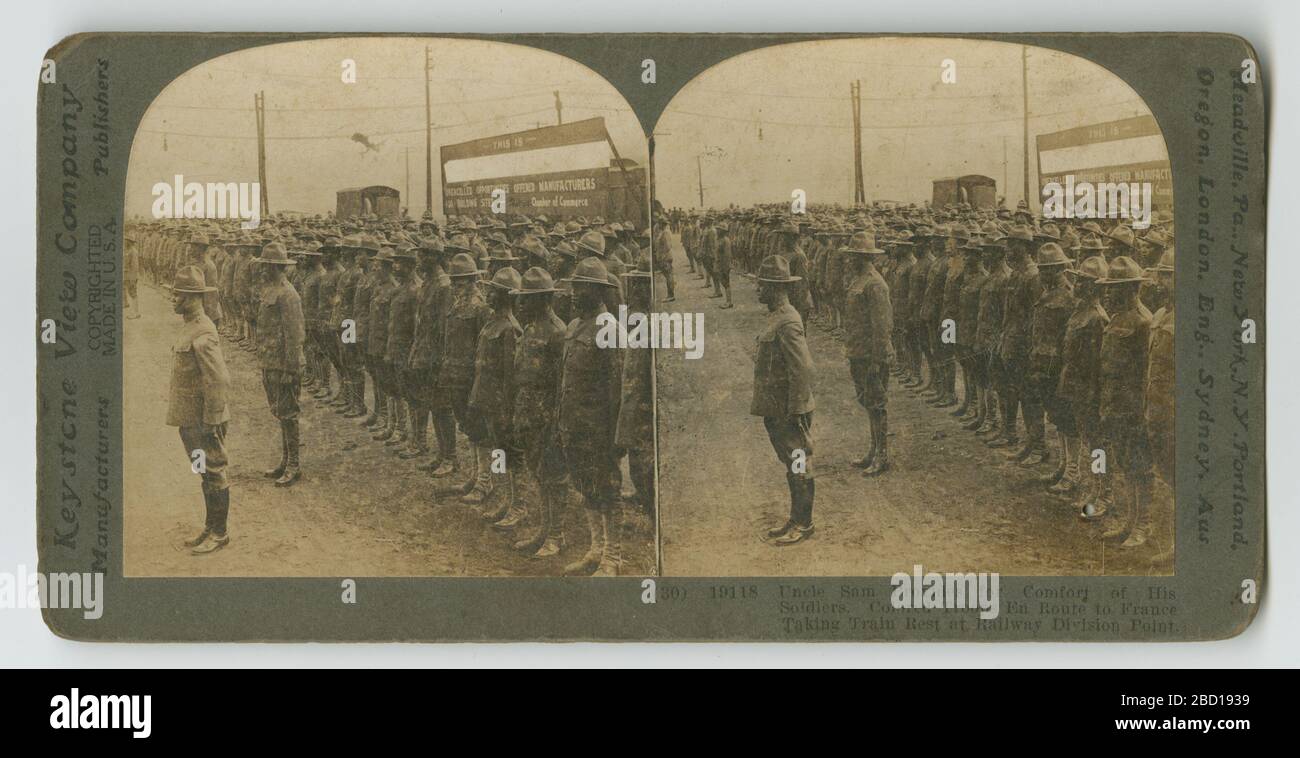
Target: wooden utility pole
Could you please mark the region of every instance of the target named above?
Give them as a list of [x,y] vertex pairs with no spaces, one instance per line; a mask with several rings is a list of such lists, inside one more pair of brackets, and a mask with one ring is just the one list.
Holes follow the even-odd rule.
[[431,172],[432,160],[432,144],[431,131],[432,127],[431,114],[431,94],[430,96],[432,61],[431,48],[426,45],[424,70],[425,76],[426,128],[426,180],[425,184],[426,198],[426,212],[432,216],[432,176]]
[[410,167],[409,158],[411,149],[409,146],[404,148],[405,168],[405,206],[409,211],[411,208],[410,183]]
[[704,196],[702,178],[702,156],[697,153],[697,177],[698,181],[699,203],[700,208],[704,209]]
[[1027,46],[1022,46],[1022,89],[1023,111],[1023,146],[1024,184],[1023,188],[1024,200],[1028,209],[1032,213],[1035,207],[1029,202],[1030,194],[1029,131],[1029,106],[1027,82]]
[[258,179],[260,190],[260,213],[262,218],[269,216],[269,203],[266,168],[265,131],[265,95],[262,91],[254,94],[257,134]]
[[561,125],[563,124],[562,113],[562,104],[559,91],[555,90],[553,93],[555,101],[555,106],[557,117],[557,124]]
[[862,165],[861,119],[861,81],[850,82],[851,105],[853,120],[853,147],[854,155],[853,159],[854,171],[854,206],[861,206],[865,204],[864,175]]

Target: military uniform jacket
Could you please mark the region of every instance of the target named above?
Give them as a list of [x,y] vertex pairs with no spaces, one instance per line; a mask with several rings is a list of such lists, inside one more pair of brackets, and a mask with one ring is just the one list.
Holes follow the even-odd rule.
[[205,259],[202,265],[205,278],[205,284],[209,286],[218,287],[218,290],[204,293],[203,297],[205,313],[214,321],[220,321],[223,317],[219,290],[220,282],[220,276],[216,266],[211,260]]
[[1027,358],[1031,347],[1030,340],[1033,309],[1042,293],[1042,286],[1036,265],[1031,262],[1022,271],[1014,271],[1009,275],[1002,332],[1001,355],[1004,361]]
[[807,343],[801,318],[792,305],[787,304],[769,313],[764,330],[757,338],[757,352],[754,370],[753,396],[749,413],[756,416],[781,418],[808,413],[815,409],[812,387],[814,378],[814,365]]
[[963,287],[966,270],[965,261],[960,259],[956,256],[950,256],[948,270],[944,285],[943,302],[940,313],[941,319],[951,319],[956,323],[960,318],[961,291]]
[[342,327],[338,322],[333,321],[333,311],[336,300],[337,285],[341,274],[340,269],[324,269],[319,278],[318,311],[321,329],[332,332]]
[[1125,423],[1131,423],[1144,418],[1146,381],[1150,340],[1151,314],[1139,301],[1134,309],[1122,312],[1113,316],[1103,332],[1100,357],[1101,369],[1099,412],[1103,423],[1109,420]]
[[924,309],[925,295],[929,279],[929,271],[934,261],[933,257],[928,255],[918,258],[912,266],[909,274],[908,295],[908,321],[919,322],[925,320],[925,313]]
[[866,360],[871,366],[889,366],[894,360],[892,337],[892,313],[888,286],[878,272],[873,269],[857,277],[849,286],[846,302],[844,348],[846,358],[850,360]]
[[478,337],[475,355],[475,374],[469,400],[471,407],[477,408],[494,417],[512,418],[514,409],[513,375],[516,346],[522,331],[513,313],[498,314],[494,312],[481,329]]
[[976,349],[991,355],[1000,355],[1001,329],[1004,316],[1005,292],[1008,275],[1004,266],[1000,265],[987,275],[980,290],[978,322],[976,334]]
[[391,300],[397,291],[398,286],[388,275],[380,277],[371,290],[367,328],[366,355],[375,360],[382,361],[386,353],[389,333],[388,320]]
[[251,307],[253,303],[253,265],[250,258],[242,257],[238,262],[235,273],[234,296],[240,303]]
[[414,339],[410,355],[409,367],[418,370],[435,370],[441,362],[445,322],[451,303],[450,279],[439,266],[422,285],[417,306]]
[[670,240],[667,230],[661,229],[654,239],[651,256],[654,269],[661,272],[669,272],[673,270],[672,251]]
[[732,241],[730,236],[726,235],[720,235],[717,240],[715,248],[714,269],[718,274],[725,274],[730,272],[732,260]]
[[1033,309],[1029,368],[1030,376],[1040,379],[1056,378],[1061,370],[1064,334],[1069,320],[1078,302],[1067,282],[1042,292]]
[[808,277],[809,263],[806,255],[801,247],[797,243],[794,250],[786,255],[791,275],[800,277],[799,281],[795,282],[791,288],[789,300],[796,309],[802,312],[811,307]]
[[440,382],[446,385],[472,386],[474,381],[478,336],[491,316],[491,311],[477,288],[471,288],[463,294],[453,294],[444,329],[444,340],[440,373]]
[[301,300],[297,292],[285,281],[264,287],[261,291],[258,310],[256,340],[259,364],[264,371],[277,371],[292,374],[301,373],[304,365],[303,345],[305,333]]
[[566,333],[565,324],[551,311],[545,317],[525,326],[516,344],[514,358],[514,380],[515,388],[513,426],[516,432],[522,435],[533,430],[545,430],[553,427],[558,401],[558,391]]
[[1150,331],[1151,337],[1146,389],[1146,418],[1149,428],[1162,427],[1172,429],[1174,422],[1174,335],[1175,322],[1173,308],[1161,308],[1153,318]]
[[322,271],[312,270],[307,273],[302,285],[301,299],[305,325],[308,330],[318,330],[322,324],[319,311],[320,277]]
[[946,255],[942,257],[937,257],[931,262],[927,274],[927,280],[921,314],[921,320],[928,323],[940,321],[943,304],[944,288],[946,284],[950,258]]
[[984,286],[989,276],[981,266],[968,267],[963,277],[960,293],[959,313],[956,319],[957,324],[956,337],[958,345],[975,351],[980,345],[979,332],[981,296],[984,290]]
[[1100,304],[1079,300],[1067,321],[1062,343],[1062,368],[1057,390],[1058,395],[1068,399],[1076,409],[1093,414],[1097,412],[1099,400],[1100,374],[1100,355],[1103,332],[1110,318]]
[[892,309],[893,323],[896,328],[901,328],[908,322],[910,312],[909,299],[910,295],[911,273],[916,261],[910,257],[899,262],[892,272],[893,280],[889,290]]
[[561,364],[557,426],[566,444],[580,443],[597,449],[612,450],[621,397],[622,350],[598,347],[595,337],[601,328],[597,314],[589,318],[576,317],[567,326]]
[[338,275],[335,284],[333,301],[333,306],[330,313],[330,329],[339,330],[344,319],[352,318],[353,299],[355,294],[355,285],[360,273],[360,268],[355,266],[349,269],[342,269]]
[[354,321],[357,344],[363,351],[367,350],[369,336],[368,332],[370,308],[373,290],[378,277],[378,271],[365,271],[357,281],[354,291],[352,308],[354,315]]
[[416,273],[406,282],[398,285],[389,303],[387,342],[384,358],[386,362],[404,368],[408,365],[415,334],[416,316],[421,288],[423,282]]
[[649,349],[629,349],[624,356],[621,381],[621,399],[615,436],[615,446],[625,449],[648,450],[653,447],[653,404],[652,391],[653,351]]
[[219,344],[219,338],[215,325],[205,314],[185,322],[173,343],[169,401],[166,423],[171,426],[198,426],[202,424],[215,425],[228,422],[230,418],[227,402],[230,384],[230,379]]

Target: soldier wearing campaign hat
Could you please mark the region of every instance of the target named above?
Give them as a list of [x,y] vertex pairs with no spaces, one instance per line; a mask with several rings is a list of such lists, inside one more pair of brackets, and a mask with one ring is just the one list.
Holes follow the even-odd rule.
[[522,328],[513,359],[515,389],[512,424],[524,465],[516,481],[521,506],[513,517],[509,514],[497,524],[500,528],[511,529],[527,523],[529,528],[517,533],[514,549],[542,558],[559,554],[564,544],[564,508],[567,498],[564,460],[559,449],[555,423],[559,397],[559,385],[566,327],[550,306],[557,291],[552,276],[542,267],[532,267],[522,275],[519,288],[511,292],[516,298],[516,309]]
[[288,267],[294,265],[282,243],[273,241],[263,248],[262,255],[253,261],[258,267],[260,283],[256,339],[258,361],[262,371],[263,386],[270,411],[280,424],[282,451],[280,464],[264,473],[279,486],[290,486],[300,478],[299,443],[299,397],[305,360],[303,350],[305,331],[301,298],[289,283],[285,273]]
[[814,368],[801,317],[789,300],[789,290],[799,281],[790,271],[786,258],[772,254],[764,260],[757,273],[759,301],[768,309],[767,321],[757,340],[752,401],[749,414],[761,417],[771,445],[784,470],[790,495],[790,511],[784,523],[764,532],[763,540],[777,547],[796,544],[812,537],[815,481],[812,471],[813,442],[811,432],[815,403],[812,392]]
[[204,296],[216,290],[205,284],[203,270],[196,266],[184,266],[178,270],[170,287],[174,311],[183,317],[184,322],[172,345],[172,364],[166,424],[178,427],[188,463],[193,466],[196,452],[202,452],[201,485],[205,507],[205,526],[197,536],[183,543],[196,554],[210,553],[229,544],[227,525],[230,499],[225,471],[228,461],[224,441],[230,417],[228,405],[230,381],[216,328],[204,311]]
[[1037,263],[1042,292],[1032,309],[1028,374],[1026,379],[1024,409],[1027,435],[1026,446],[1032,450],[1023,462],[1028,465],[1044,462],[1051,457],[1046,447],[1044,415],[1053,422],[1058,434],[1059,459],[1056,469],[1041,480],[1045,485],[1054,485],[1064,477],[1071,452],[1067,441],[1075,436],[1074,417],[1067,397],[1057,392],[1062,364],[1062,346],[1067,323],[1076,306],[1076,299],[1066,274],[1070,259],[1056,242],[1048,242],[1040,247]]
[[386,439],[385,444],[396,448],[405,442],[405,449],[396,451],[412,458],[427,453],[426,434],[427,420],[421,415],[418,401],[420,390],[418,383],[420,377],[409,369],[409,362],[416,326],[416,315],[422,282],[416,269],[416,256],[413,243],[402,240],[390,255],[393,277],[397,284],[389,300],[387,319],[387,333],[383,358],[402,423],[397,436]]
[[[417,305],[414,337],[408,364],[415,390],[415,423],[422,428],[430,417],[437,444],[437,454],[428,461],[419,465],[418,469],[442,476],[449,474],[455,467],[455,423],[451,405],[438,382],[438,374],[443,355],[446,318],[451,306],[451,281],[445,269],[446,248],[438,237],[425,237],[420,240],[417,253],[420,276],[422,283]],[[403,457],[412,458],[408,451]]]
[[[653,396],[652,391],[654,364],[653,349],[632,349],[627,352],[623,364],[621,401],[615,440],[618,449],[627,451],[630,475],[636,491],[635,500],[643,512],[653,518],[655,497],[654,474]],[[652,290],[653,275],[646,260],[641,259],[641,266],[628,271],[625,276],[629,312],[648,315],[652,309]]]
[[1011,228],[1007,238],[1007,262],[1011,270],[1005,286],[1006,297],[999,350],[1002,366],[1003,385],[1000,393],[1003,403],[1003,423],[1002,436],[989,443],[991,447],[1008,447],[1008,459],[1020,461],[1028,457],[1035,449],[1032,444],[1021,445],[1017,430],[1017,420],[1025,395],[1025,384],[1030,347],[1033,308],[1042,292],[1042,286],[1032,252],[1034,247],[1033,232],[1030,227],[1021,225]]
[[573,487],[582,496],[590,540],[588,550],[581,558],[565,567],[566,575],[616,575],[619,569],[617,504],[618,455],[615,448],[615,436],[620,404],[622,351],[598,343],[597,336],[603,329],[601,314],[607,313],[606,302],[609,291],[615,288],[609,273],[599,256],[591,256],[580,262],[568,280],[572,287],[574,318],[567,326],[561,365],[557,419],[560,447]]
[[1117,507],[1111,511],[1103,537],[1107,539],[1123,539],[1122,548],[1131,549],[1145,544],[1150,530],[1151,463],[1149,442],[1145,427],[1146,375],[1149,365],[1151,315],[1138,296],[1140,286],[1146,277],[1141,267],[1130,256],[1122,255],[1111,260],[1105,278],[1101,280],[1111,318],[1103,333],[1100,355],[1099,417],[1111,471],[1118,475],[1114,495]]
[[[470,406],[470,398],[475,379],[475,364],[479,334],[493,314],[477,284],[481,273],[475,258],[468,252],[458,252],[453,256],[447,271],[451,284],[451,301],[445,323],[444,350],[439,368],[438,385],[446,395],[458,426],[468,439],[473,451],[474,468],[463,484],[441,488],[436,492],[439,496],[454,495],[467,496],[477,491],[471,502],[482,502],[490,492],[492,453],[486,420]],[[447,477],[459,470],[457,464],[442,472]],[[450,452],[454,462],[454,447]]]
[[885,251],[876,246],[874,234],[858,231],[840,251],[848,255],[846,270],[849,277],[844,318],[844,350],[858,403],[868,413],[868,442],[865,455],[852,463],[863,470],[864,476],[875,476],[888,471],[886,391],[891,367],[895,360],[892,338],[892,308],[888,286],[875,268],[874,261],[884,259]]
[[984,264],[985,249],[983,237],[973,234],[961,249],[966,260],[959,297],[958,312],[956,319],[956,355],[964,377],[963,406],[967,412],[958,418],[966,429],[977,430],[985,419],[987,411],[987,389],[988,385],[987,364],[983,357],[979,335],[979,313],[982,293],[989,274]]
[[197,233],[191,236],[187,244],[189,249],[190,263],[203,269],[206,282],[214,289],[204,295],[205,311],[220,331],[223,317],[219,284],[220,280],[217,268],[211,254],[212,244],[207,234]]
[[1158,309],[1152,318],[1150,331],[1151,339],[1146,384],[1146,403],[1145,418],[1155,471],[1172,490],[1174,486],[1174,396],[1175,392],[1174,347],[1174,269],[1175,247],[1169,246],[1163,253],[1159,261],[1150,271],[1154,280],[1151,297]]
[[[516,347],[522,330],[514,314],[514,299],[511,292],[519,289],[521,282],[518,270],[508,266],[498,269],[491,279],[482,283],[487,304],[492,311],[477,335],[474,381],[469,396],[470,409],[484,419],[487,435],[482,445],[490,451],[489,482],[487,488],[475,488],[461,500],[474,505],[486,521],[496,523],[509,517],[516,523],[520,517],[515,495],[515,472],[522,468],[522,457],[516,445],[512,421],[514,406],[514,359]],[[485,501],[492,493],[499,493],[494,506]]]
[[1074,279],[1075,305],[1066,325],[1062,343],[1062,366],[1056,394],[1067,399],[1074,416],[1073,439],[1067,438],[1067,447],[1075,452],[1066,463],[1066,470],[1061,480],[1047,489],[1054,494],[1067,496],[1078,489],[1075,507],[1081,519],[1088,520],[1104,517],[1109,507],[1111,489],[1107,475],[1090,474],[1091,451],[1103,448],[1099,425],[1100,354],[1103,333],[1110,318],[1101,303],[1100,281],[1107,274],[1107,265],[1102,255],[1103,245],[1097,238],[1086,238],[1080,242],[1084,249],[1093,253],[1070,272]]
[[375,277],[371,286],[367,319],[365,348],[369,369],[380,396],[378,403],[382,402],[376,429],[371,436],[373,440],[383,442],[404,441],[406,421],[401,417],[404,407],[397,388],[397,379],[393,374],[393,366],[386,358],[389,335],[389,314],[392,300],[400,288],[400,283],[394,275],[393,257],[395,250],[385,245],[377,253],[373,261],[375,268]]

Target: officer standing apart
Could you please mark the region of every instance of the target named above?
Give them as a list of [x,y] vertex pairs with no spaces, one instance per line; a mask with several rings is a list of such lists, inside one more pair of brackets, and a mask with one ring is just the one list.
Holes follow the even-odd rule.
[[177,271],[171,290],[174,311],[183,317],[184,323],[173,344],[167,425],[179,427],[180,437],[192,466],[199,468],[206,515],[204,528],[197,536],[182,543],[196,555],[214,552],[229,543],[227,520],[229,508],[229,491],[225,473],[227,458],[224,442],[229,418],[227,399],[230,387],[230,378],[221,349],[217,329],[204,310],[204,295],[216,291],[215,287],[206,286],[203,271],[196,266],[186,266]]
[[757,273],[759,301],[768,308],[767,322],[757,341],[751,414],[762,418],[770,442],[785,471],[791,502],[789,517],[783,525],[766,531],[763,539],[774,546],[794,545],[812,536],[814,529],[812,520],[815,484],[811,469],[813,446],[811,431],[815,403],[812,393],[814,367],[807,343],[802,319],[789,298],[790,289],[800,280],[791,274],[785,258],[772,254],[764,260]]

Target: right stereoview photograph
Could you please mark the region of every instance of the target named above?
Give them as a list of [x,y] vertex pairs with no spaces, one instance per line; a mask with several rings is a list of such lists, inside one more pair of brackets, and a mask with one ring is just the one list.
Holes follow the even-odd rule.
[[704,344],[697,357],[660,355],[656,381],[661,569],[668,576],[878,576],[913,570],[994,572],[1026,576],[1172,575],[1174,567],[1174,235],[1170,166],[1164,138],[1147,105],[1124,81],[1092,61],[1040,47],[952,38],[874,38],[782,44],[736,56],[700,74],[674,97],[654,129],[655,264],[672,286],[656,288],[659,309],[703,315]]

